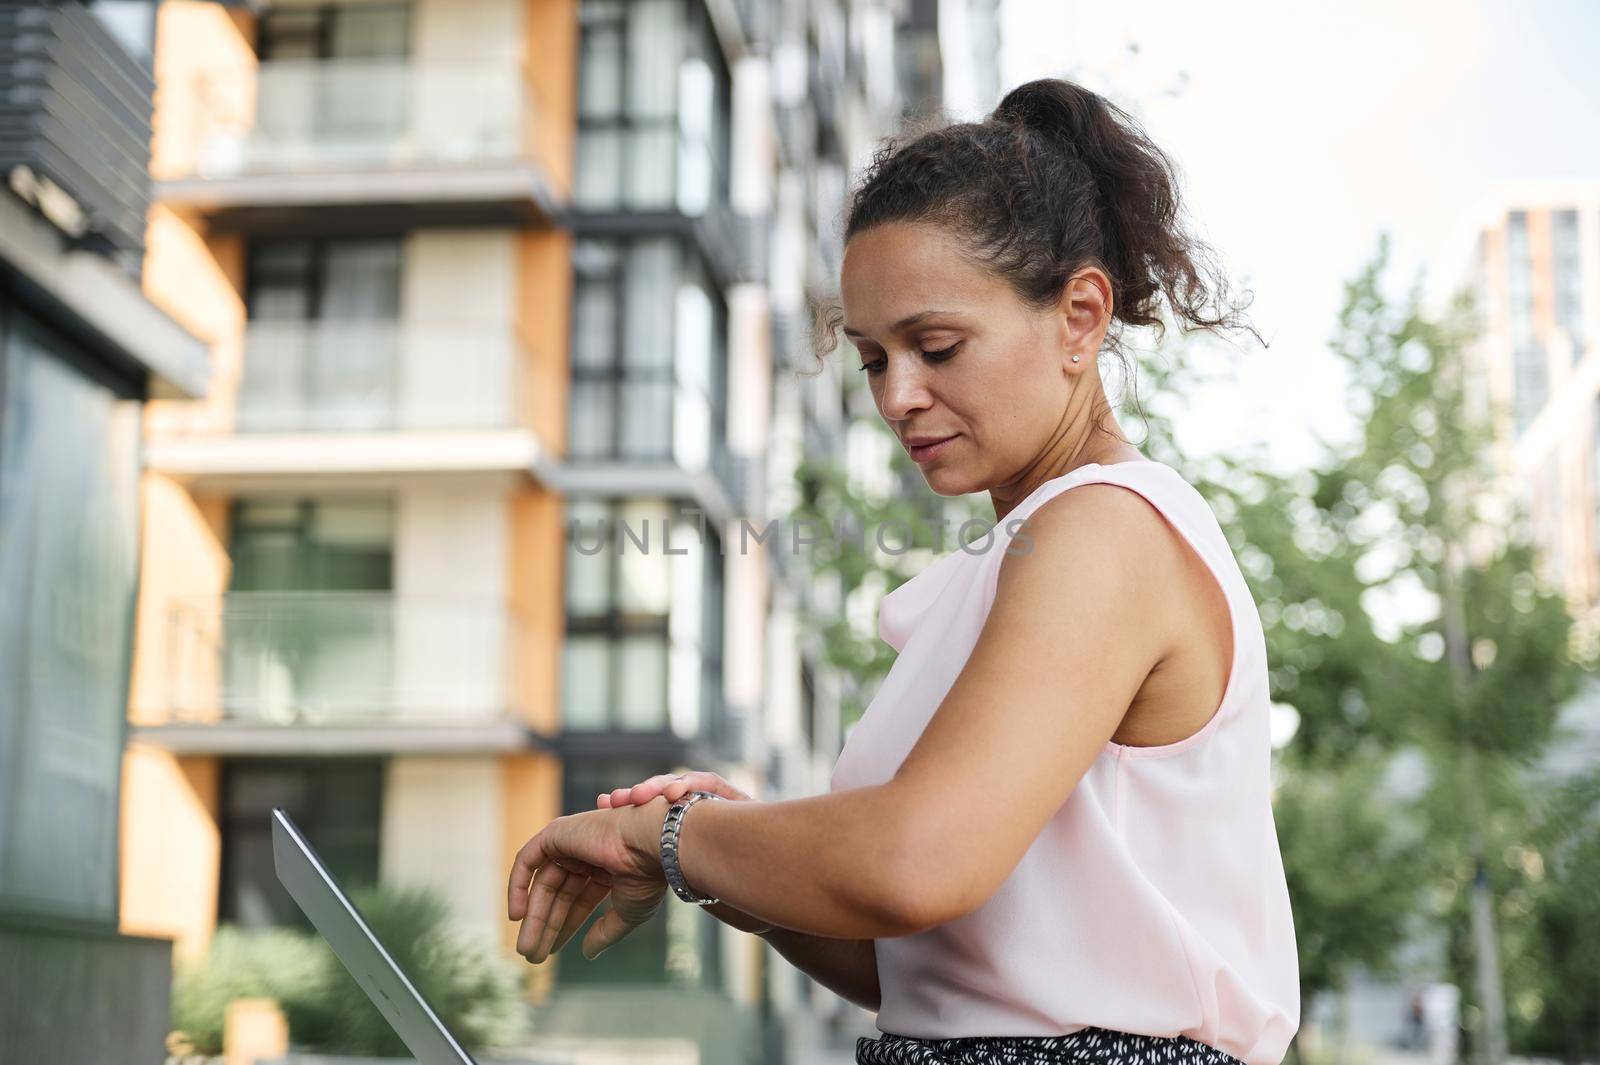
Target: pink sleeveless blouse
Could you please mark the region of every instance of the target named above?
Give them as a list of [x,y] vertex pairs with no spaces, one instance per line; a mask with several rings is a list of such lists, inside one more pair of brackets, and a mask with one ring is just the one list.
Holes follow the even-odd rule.
[[[1265,640],[1255,603],[1220,526],[1205,499],[1172,467],[1149,459],[1105,465],[1090,463],[1040,485],[979,541],[957,548],[887,595],[879,608],[879,635],[900,653],[871,704],[850,732],[831,777],[832,791],[891,780],[969,657],[995,596],[1000,563],[1018,521],[1061,492],[1086,483],[1114,483],[1141,494],[1181,533],[1222,585],[1232,617],[1234,653],[1226,690],[1214,714],[1200,730],[1177,743],[1142,748],[1109,742],[994,896],[967,916],[914,935],[875,940],[881,995],[879,1030],[928,1039],[981,1036],[1057,1036],[1090,1026],[1155,1036],[1185,1035],[1255,1065],[1279,1065],[1299,1024],[1299,973],[1290,905],[1271,807],[1269,701]],[[1070,710],[1071,678],[1062,678],[1063,711]]]

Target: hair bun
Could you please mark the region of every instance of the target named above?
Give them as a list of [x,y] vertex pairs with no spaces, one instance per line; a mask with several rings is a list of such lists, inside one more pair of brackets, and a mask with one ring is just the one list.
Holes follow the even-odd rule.
[[1251,330],[1240,305],[1228,297],[1228,279],[1207,245],[1195,238],[1182,218],[1177,169],[1134,117],[1096,92],[1058,77],[1025,82],[1007,92],[983,122],[954,123],[890,139],[880,146],[849,199],[842,236],[846,243],[857,233],[892,221],[933,222],[946,228],[1029,307],[1043,311],[1059,304],[1065,282],[1084,266],[1098,266],[1110,281],[1113,328],[1106,333],[1106,347],[1120,353],[1122,327],[1153,327],[1164,335],[1163,299],[1180,329]]

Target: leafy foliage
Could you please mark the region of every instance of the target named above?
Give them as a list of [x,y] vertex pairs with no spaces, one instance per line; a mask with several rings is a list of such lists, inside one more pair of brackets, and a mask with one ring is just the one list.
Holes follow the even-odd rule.
[[[204,961],[178,970],[173,987],[173,1022],[199,1053],[220,1054],[227,1004],[239,996],[276,998],[287,1017],[291,1039],[297,1047],[331,1053],[399,1057],[409,1056],[403,1044],[320,936],[294,928],[244,929],[219,927]],[[519,993],[520,968],[488,946],[458,932],[450,924],[448,906],[440,896],[426,889],[357,889],[351,897],[364,919],[443,1021],[470,1047],[505,1045],[518,1039],[525,1027],[525,1008]]]

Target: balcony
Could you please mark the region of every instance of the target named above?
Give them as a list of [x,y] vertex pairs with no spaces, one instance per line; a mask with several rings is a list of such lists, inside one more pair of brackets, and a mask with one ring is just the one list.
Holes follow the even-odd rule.
[[515,329],[508,325],[380,320],[256,320],[246,327],[242,365],[231,398],[224,382],[215,402],[166,404],[149,414],[148,466],[181,478],[288,476],[342,473],[462,472],[471,470],[530,472],[543,456],[533,429],[532,357]]
[[270,60],[244,72],[203,75],[168,107],[170,121],[191,130],[168,157],[156,192],[163,201],[207,211],[219,222],[282,219],[283,209],[342,208],[341,219],[353,208],[431,221],[521,221],[550,216],[553,202],[547,175],[537,155],[535,89],[524,68],[514,64],[421,62],[407,59]]
[[128,275],[139,278],[150,194],[148,178],[152,84],[150,75],[88,10],[76,4],[53,5],[12,3],[0,4],[0,162],[13,191],[28,200],[83,247],[115,259]]
[[386,321],[254,321],[247,326],[244,363],[237,396],[234,432],[327,432],[506,428],[519,423],[518,397],[526,395],[528,357],[513,331],[469,325],[415,324]]
[[220,596],[175,597],[165,610],[164,665],[155,705],[134,709],[137,737],[183,752],[297,752],[371,750],[501,750],[525,745],[524,696],[531,679],[522,675],[524,629],[518,618],[501,605],[448,598],[399,596],[391,592],[235,592]]

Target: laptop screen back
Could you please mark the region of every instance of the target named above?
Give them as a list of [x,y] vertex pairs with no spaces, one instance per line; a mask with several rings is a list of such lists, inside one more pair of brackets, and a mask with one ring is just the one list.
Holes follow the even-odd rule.
[[476,1065],[471,1057],[460,1045],[372,932],[285,812],[276,808],[272,814],[274,864],[279,880],[417,1060],[420,1065]]

